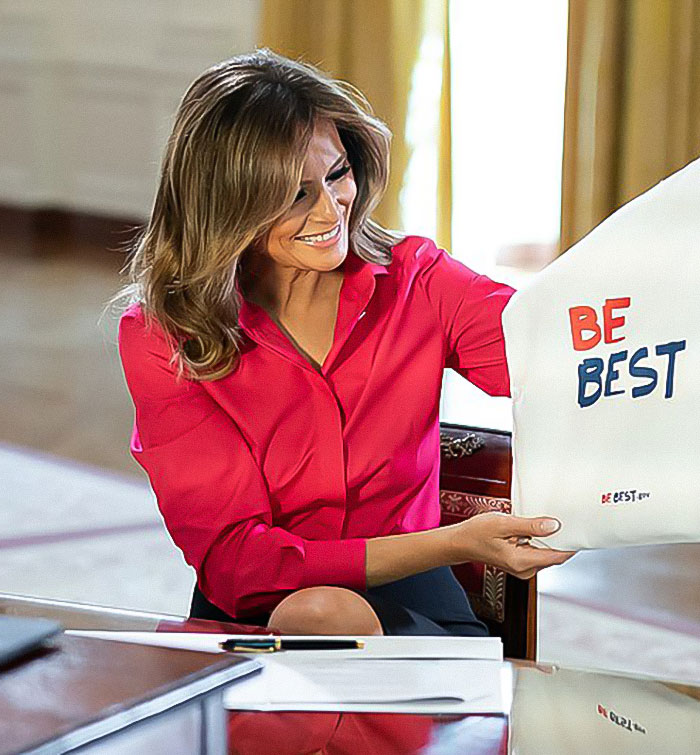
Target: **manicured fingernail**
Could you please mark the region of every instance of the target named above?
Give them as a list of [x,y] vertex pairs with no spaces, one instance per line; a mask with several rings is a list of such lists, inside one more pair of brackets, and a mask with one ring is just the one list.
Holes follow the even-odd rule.
[[545,519],[540,522],[540,527],[543,532],[549,534],[553,533],[560,529],[561,524],[558,520],[554,519]]

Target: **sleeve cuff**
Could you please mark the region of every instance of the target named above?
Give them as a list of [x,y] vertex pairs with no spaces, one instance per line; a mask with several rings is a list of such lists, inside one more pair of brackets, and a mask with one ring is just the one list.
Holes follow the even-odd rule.
[[360,590],[366,590],[366,540],[361,538],[323,541],[305,540],[304,544],[305,556],[301,587],[328,585],[347,587]]

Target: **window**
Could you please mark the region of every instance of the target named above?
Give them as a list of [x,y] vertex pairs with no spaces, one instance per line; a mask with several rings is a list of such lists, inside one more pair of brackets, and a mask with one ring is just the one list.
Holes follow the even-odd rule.
[[[525,3],[514,0],[490,0],[489,4],[472,0],[453,0],[450,5],[451,67],[452,89],[453,213],[452,254],[470,268],[518,288],[556,256],[559,233],[567,30],[567,0],[535,0]],[[449,369],[444,378],[441,420],[501,429],[511,429],[510,399],[490,397]]]

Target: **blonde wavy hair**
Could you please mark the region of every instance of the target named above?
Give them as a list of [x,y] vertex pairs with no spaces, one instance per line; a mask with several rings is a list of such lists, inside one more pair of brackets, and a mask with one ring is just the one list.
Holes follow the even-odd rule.
[[298,191],[307,150],[317,117],[333,120],[353,170],[357,192],[349,220],[349,247],[364,260],[388,266],[391,261],[391,249],[404,235],[384,228],[369,216],[380,201],[388,182],[391,130],[375,115],[365,96],[351,84],[331,78],[315,67],[262,48],[218,63],[198,76],[183,95],[165,151],[151,216],[129,249],[128,283],[111,302],[140,303],[148,324],[157,321],[171,344],[179,375],[195,380],[214,380],[229,374],[238,362],[242,337],[237,323],[241,303],[236,284],[247,251],[257,249],[273,226],[291,206]]

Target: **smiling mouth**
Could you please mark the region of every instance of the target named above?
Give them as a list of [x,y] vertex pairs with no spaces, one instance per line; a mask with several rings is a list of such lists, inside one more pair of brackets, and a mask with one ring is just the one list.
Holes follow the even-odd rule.
[[334,228],[327,232],[319,234],[304,236],[297,236],[296,239],[306,243],[324,243],[334,239],[338,236],[341,230],[341,223],[338,223]]

